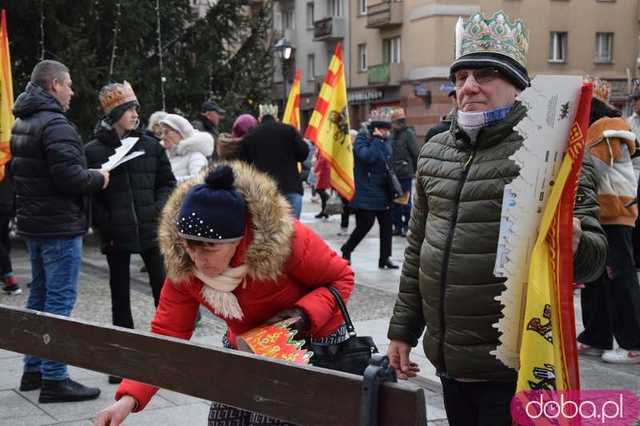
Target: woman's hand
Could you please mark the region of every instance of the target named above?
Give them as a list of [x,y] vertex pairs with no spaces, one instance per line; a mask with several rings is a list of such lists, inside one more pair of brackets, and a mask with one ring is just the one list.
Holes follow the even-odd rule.
[[310,325],[310,322],[306,313],[300,308],[294,307],[295,308],[286,309],[280,312],[266,321],[269,324],[273,324],[282,320],[295,317],[299,318],[297,321],[290,325],[290,328],[295,329],[299,333],[307,331]]
[[124,420],[133,410],[137,406],[137,402],[133,397],[126,395],[119,400],[99,413],[96,419],[95,426],[119,426]]

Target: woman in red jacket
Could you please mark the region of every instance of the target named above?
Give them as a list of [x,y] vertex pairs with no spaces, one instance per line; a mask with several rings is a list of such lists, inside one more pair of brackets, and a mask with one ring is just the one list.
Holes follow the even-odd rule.
[[[164,209],[159,231],[160,244],[167,268],[167,278],[151,328],[154,333],[187,339],[191,337],[198,308],[201,304],[226,321],[228,329],[223,342],[226,347],[235,348],[237,336],[260,325],[290,317],[299,317],[294,326],[305,339],[327,343],[338,343],[348,338],[343,319],[327,286],[333,285],[347,301],[354,284],[354,275],[349,266],[311,230],[292,218],[289,205],[268,176],[245,164],[235,162],[218,166],[204,178],[200,177],[182,184],[175,190]],[[116,402],[99,414],[96,425],[119,425],[130,412],[142,410],[157,391],[156,387],[125,379],[116,392]],[[210,424],[223,425],[287,424],[274,419],[214,402],[210,414]],[[260,299],[260,305],[251,302]]]

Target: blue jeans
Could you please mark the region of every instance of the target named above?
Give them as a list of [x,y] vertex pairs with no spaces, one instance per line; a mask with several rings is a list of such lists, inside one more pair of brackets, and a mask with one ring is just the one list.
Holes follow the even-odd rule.
[[287,193],[283,194],[291,206],[293,215],[296,219],[300,218],[302,206],[302,195],[298,193]]
[[[32,283],[26,308],[64,316],[69,316],[75,304],[82,251],[82,236],[68,239],[26,239],[27,246],[30,258],[32,273]],[[39,358],[35,356],[26,355],[24,359],[24,372],[34,372],[41,371],[43,379],[52,380],[62,380],[68,377],[67,366],[62,363]]]

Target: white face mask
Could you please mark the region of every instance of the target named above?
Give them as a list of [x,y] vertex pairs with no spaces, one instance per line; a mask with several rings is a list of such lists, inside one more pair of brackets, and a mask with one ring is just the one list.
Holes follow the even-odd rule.
[[509,106],[481,112],[464,112],[460,110],[457,111],[457,125],[468,135],[472,142],[476,140],[479,132],[482,128],[487,127],[500,121],[504,120],[514,106],[509,104]]

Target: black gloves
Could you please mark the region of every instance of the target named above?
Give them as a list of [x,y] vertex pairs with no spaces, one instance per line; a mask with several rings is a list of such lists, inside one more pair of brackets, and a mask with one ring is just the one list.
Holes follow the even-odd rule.
[[299,334],[307,331],[310,325],[310,322],[306,313],[301,308],[293,307],[282,311],[270,318],[267,322],[269,324],[273,324],[288,318],[296,317],[300,318],[297,321],[290,325],[290,328],[296,330]]

